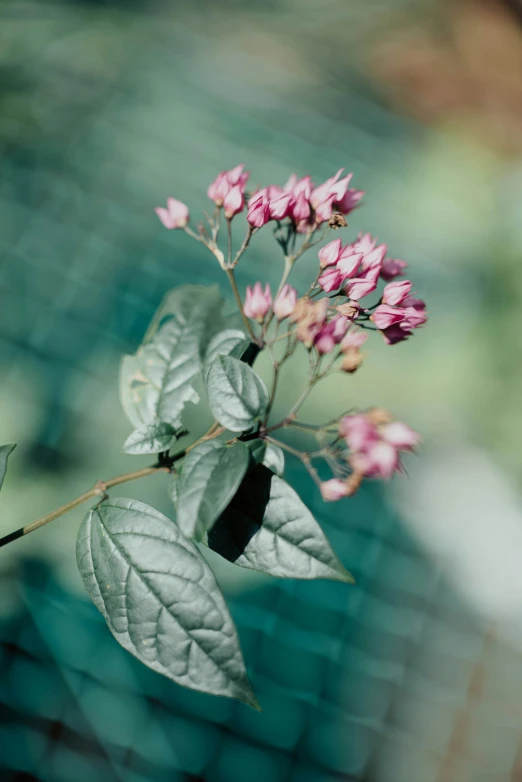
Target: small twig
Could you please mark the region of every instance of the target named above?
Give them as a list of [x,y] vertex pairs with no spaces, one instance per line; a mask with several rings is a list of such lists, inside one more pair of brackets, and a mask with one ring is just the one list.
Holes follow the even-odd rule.
[[229,268],[225,268],[225,271],[229,280],[235,299],[247,331],[251,339],[255,344],[259,344],[259,341],[253,331],[252,326],[249,320],[246,316],[243,309],[243,305],[236,282],[233,269]]

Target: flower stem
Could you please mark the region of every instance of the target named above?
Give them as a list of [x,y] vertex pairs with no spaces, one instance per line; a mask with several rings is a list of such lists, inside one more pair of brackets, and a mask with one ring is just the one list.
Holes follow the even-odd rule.
[[248,333],[251,339],[256,344],[260,344],[254,333],[250,321],[246,316],[243,309],[243,305],[237,286],[233,269],[226,268],[225,271],[229,280],[235,299],[243,320]]

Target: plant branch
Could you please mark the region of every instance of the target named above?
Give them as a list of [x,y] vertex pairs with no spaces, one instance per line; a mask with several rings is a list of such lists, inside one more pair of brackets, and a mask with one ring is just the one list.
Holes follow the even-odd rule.
[[246,316],[243,309],[243,304],[239,292],[235,278],[233,269],[224,268],[229,280],[235,299],[246,328],[251,339],[255,344],[259,344],[259,342],[253,331],[250,321]]

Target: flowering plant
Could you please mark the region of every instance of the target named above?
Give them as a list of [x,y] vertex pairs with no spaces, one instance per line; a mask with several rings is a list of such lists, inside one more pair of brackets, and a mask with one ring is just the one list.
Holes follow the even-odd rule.
[[[348,188],[352,175],[342,176],[342,171],[315,188],[310,177],[291,177],[284,187],[273,185],[247,193],[248,174],[241,165],[220,173],[207,190],[215,211],[193,230],[187,205],[173,198],[155,211],[165,228],[182,230],[209,249],[229,279],[242,328],[223,315],[224,302],[217,287],[184,286],[168,293],[136,353],[122,359],[120,399],[134,430],[123,445],[125,454],[156,454],[154,465],[98,483],[78,498],[0,540],[0,546],[34,530],[91,498],[98,501],[81,522],[77,542],[77,562],[85,587],[117,640],[143,663],[180,684],[196,690],[240,699],[257,709],[257,701],[249,685],[235,627],[209,565],[195,542],[204,544],[232,563],[279,577],[305,579],[326,578],[353,583],[353,579],[335,555],[319,525],[294,490],[283,480],[285,451],[301,460],[326,502],[353,495],[365,477],[386,479],[401,468],[400,453],[415,449],[419,435],[381,409],[349,411],[319,426],[300,419],[299,412],[311,389],[332,372],[351,374],[359,369],[369,331],[379,331],[389,346],[405,340],[426,321],[425,302],[411,295],[411,282],[401,279],[407,263],[387,257],[387,247],[366,234],[344,245],[339,237],[324,243],[328,233],[347,227],[346,217],[360,202],[363,192]],[[269,285],[257,280],[241,297],[234,272],[255,234],[270,222],[284,258],[282,277],[274,297]],[[171,475],[170,493],[176,509],[176,523],[142,501],[108,497],[111,487],[159,472]],[[274,422],[272,412],[282,366],[299,349],[308,360],[308,382],[285,417]],[[209,429],[181,447],[177,444],[189,436],[181,421],[185,404],[200,401],[194,384],[202,378],[207,405],[214,419]],[[288,281],[292,268],[306,251],[320,244],[315,279],[301,298]],[[289,427],[305,431],[316,444],[306,453],[279,439],[279,430]],[[253,367],[260,352],[267,349],[274,369],[269,389]],[[246,234],[235,252],[233,231],[237,216],[246,209]],[[14,445],[0,447],[0,486]],[[380,279],[387,283],[374,304],[366,305],[366,298],[377,291]],[[316,466],[321,460],[332,475],[323,481]],[[226,229],[225,248],[219,242],[223,225]]]

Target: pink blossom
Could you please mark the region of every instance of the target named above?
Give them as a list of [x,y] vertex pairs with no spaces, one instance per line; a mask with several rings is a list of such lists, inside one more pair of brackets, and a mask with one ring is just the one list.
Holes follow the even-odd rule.
[[288,284],[285,284],[282,289],[276,297],[273,305],[273,309],[276,319],[280,321],[291,315],[294,312],[297,300],[297,290]]
[[319,250],[318,256],[319,254],[320,267],[323,268],[334,265],[337,263],[341,254],[342,246],[341,238],[339,238],[330,242]]
[[386,285],[383,292],[382,301],[383,305],[392,305],[396,306],[401,304],[406,298],[411,290],[412,284],[408,279],[403,281],[391,282]]
[[360,252],[355,252],[353,245],[348,245],[341,253],[337,266],[342,275],[343,279],[351,278],[356,274],[359,268],[363,256]]
[[406,340],[412,335],[412,331],[407,328],[403,328],[403,323],[395,324],[387,328],[381,330],[382,335],[386,344],[393,345]]
[[393,474],[400,466],[398,450],[384,440],[377,440],[367,451],[357,452],[350,457],[350,463],[355,472],[361,473],[368,477],[387,479],[391,478]]
[[380,264],[375,264],[359,274],[359,276],[349,280],[343,290],[348,297],[357,300],[371,293],[376,289],[380,270]]
[[323,272],[318,279],[318,283],[322,290],[328,293],[339,289],[343,281],[343,276],[337,266],[328,266]]
[[256,320],[260,323],[263,322],[271,306],[272,302],[270,287],[267,282],[263,293],[261,282],[257,281],[252,288],[248,285],[246,291],[246,296],[243,309],[246,316]]
[[352,189],[348,189],[342,199],[336,202],[334,206],[337,210],[343,214],[348,214],[355,209],[364,195],[364,191]]
[[380,244],[363,255],[361,266],[363,271],[370,268],[378,267],[380,273],[387,250],[387,246],[384,244]]
[[372,236],[368,233],[364,234],[359,234],[355,243],[354,244],[354,249],[359,252],[365,255],[369,254],[375,248],[377,244],[377,240],[372,238]]
[[412,307],[418,310],[423,310],[426,308],[426,304],[422,299],[408,296],[402,301],[402,307],[407,308]]
[[224,171],[220,172],[214,181],[209,186],[207,190],[208,197],[219,207],[223,205],[226,197],[232,188],[236,186],[240,187],[243,193],[249,176],[248,172],[243,172],[244,164],[241,164],[228,171]]
[[428,318],[424,309],[420,309],[413,307],[408,307],[402,310],[403,314],[403,328],[410,329],[416,328],[424,324]]
[[381,435],[385,440],[396,448],[402,450],[411,450],[419,444],[420,440],[420,436],[412,429],[404,423],[398,421],[394,421],[381,426]]
[[348,318],[342,315],[336,315],[331,321],[334,327],[332,334],[336,343],[340,343],[345,335],[350,322]]
[[368,338],[368,334],[361,329],[358,329],[351,327],[342,340],[340,347],[343,352],[350,350],[357,350],[365,343]]
[[314,346],[319,354],[326,354],[331,352],[334,348],[336,343],[335,330],[336,327],[334,321],[329,322],[324,324],[314,339]]
[[320,489],[323,500],[327,502],[336,501],[345,497],[348,495],[348,488],[345,481],[335,478],[327,481],[323,481],[320,486]]
[[389,258],[385,260],[384,259],[381,270],[381,277],[386,281],[392,281],[397,277],[403,275],[405,267],[407,269],[408,264],[401,260]]
[[251,226],[259,228],[265,225],[270,220],[270,210],[268,198],[264,195],[260,195],[255,201],[251,200],[248,208],[247,219]]
[[[303,195],[307,202],[310,198],[312,190],[312,182],[311,177],[307,175],[294,183],[291,189],[295,196]],[[287,189],[285,186],[285,190]]]
[[333,196],[334,196],[333,187],[339,178],[344,169],[341,168],[334,177],[327,179],[324,183],[313,189],[313,190],[310,196],[310,201],[313,208],[316,210],[319,204]]
[[333,211],[333,196],[318,205],[315,211],[315,222],[319,225],[329,220],[332,215]]
[[370,318],[380,330],[386,329],[393,325],[402,323],[404,319],[404,310],[384,304],[380,304],[374,311]]
[[296,199],[292,209],[292,214],[293,218],[297,223],[308,220],[310,213],[310,206],[306,197],[302,191],[296,197]]
[[365,450],[378,440],[378,433],[376,428],[371,422],[367,416],[363,414],[347,415],[341,419],[339,427],[339,432],[345,439],[349,448],[353,451],[361,451]]
[[298,181],[298,176],[294,173],[290,175],[290,176],[283,188],[284,191],[287,192],[293,191]]
[[173,198],[167,198],[167,208],[159,207],[155,207],[155,212],[164,226],[169,229],[175,229],[184,228],[187,224],[189,220],[189,211],[187,206],[182,202]]
[[285,193],[277,196],[269,196],[269,206],[271,219],[277,220],[281,220],[290,215],[293,206],[295,202],[295,197],[293,193]]
[[239,213],[244,209],[244,195],[240,185],[235,185],[227,194],[223,202],[225,212],[225,216],[228,220],[232,218]]

